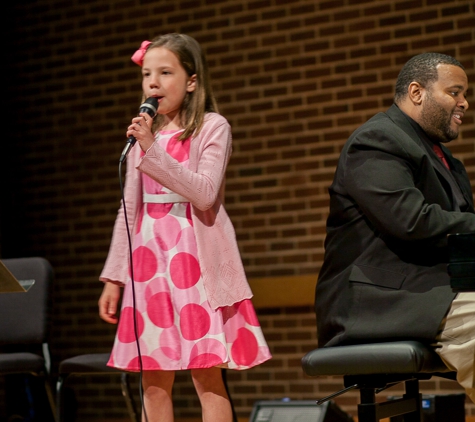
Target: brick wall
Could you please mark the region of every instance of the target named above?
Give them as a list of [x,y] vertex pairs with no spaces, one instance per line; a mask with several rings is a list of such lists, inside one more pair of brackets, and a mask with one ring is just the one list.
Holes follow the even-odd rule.
[[[209,0],[140,1],[126,0],[24,0],[4,8],[7,62],[3,151],[1,157],[0,253],[2,257],[41,255],[50,260],[56,269],[52,347],[55,361],[79,353],[109,350],[115,329],[97,318],[97,301],[102,287],[97,279],[104,262],[119,201],[118,159],[125,142],[125,129],[140,103],[140,71],[129,59],[142,40],[167,32],[184,32],[198,39],[207,53],[220,109],[233,126],[234,151],[227,175],[226,205],[235,227],[249,279],[317,275],[321,264],[328,202],[327,191],[340,149],[349,134],[369,117],[392,104],[393,85],[399,69],[409,57],[428,50],[452,54],[464,64],[473,87],[475,79],[475,7],[472,0],[369,1],[363,0],[259,0],[231,1]],[[309,380],[300,371],[300,357],[315,345],[315,323],[309,299],[299,307],[277,306],[259,309],[259,316],[275,359],[250,371],[227,375],[239,416],[247,416],[256,400],[276,398],[313,399],[334,390],[340,379]],[[80,409],[80,420],[124,416],[122,399],[115,383],[85,377],[75,383]],[[475,123],[472,111],[465,116],[460,138],[449,147],[465,164],[475,184]],[[195,416],[200,413],[187,374],[179,375],[176,386],[177,416]],[[423,384],[429,392],[451,391],[458,386],[436,380]],[[355,412],[356,395],[349,394],[338,400],[347,411]],[[475,407],[467,404],[467,411],[475,415]],[[475,105],[473,88],[468,99]]]

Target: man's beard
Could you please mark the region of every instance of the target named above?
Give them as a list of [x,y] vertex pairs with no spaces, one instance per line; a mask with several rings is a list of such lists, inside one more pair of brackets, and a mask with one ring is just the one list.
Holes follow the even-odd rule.
[[427,100],[421,112],[419,124],[431,139],[444,143],[450,142],[458,137],[458,131],[453,130],[451,127],[452,113],[448,112],[433,99],[432,95],[428,92],[426,99]]

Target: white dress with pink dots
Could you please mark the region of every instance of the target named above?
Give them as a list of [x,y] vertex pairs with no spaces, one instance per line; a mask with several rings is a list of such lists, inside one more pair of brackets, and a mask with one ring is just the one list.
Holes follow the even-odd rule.
[[[268,360],[271,356],[260,327],[251,301],[247,299],[228,307],[224,307],[213,310],[208,303],[202,280],[191,216],[191,206],[189,202],[158,203],[146,202],[140,212],[133,247],[133,282],[128,282],[124,289],[120,319],[109,365],[129,371],[150,370],[180,370],[198,368],[221,367],[240,370],[249,368]],[[186,168],[188,164],[190,140],[177,141],[178,132],[160,132],[157,142]],[[156,196],[170,194],[169,190],[146,175],[142,174],[144,196],[153,200]]]

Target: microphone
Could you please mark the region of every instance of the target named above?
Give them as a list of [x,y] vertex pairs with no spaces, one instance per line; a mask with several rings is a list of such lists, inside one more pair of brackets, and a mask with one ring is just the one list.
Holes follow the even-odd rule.
[[[158,102],[157,98],[153,97],[149,97],[139,108],[139,113],[147,113],[152,119],[156,116],[158,107]],[[125,160],[128,154],[132,147],[136,143],[136,139],[134,136],[130,136],[127,140],[126,145],[123,150],[119,162],[121,163]]]

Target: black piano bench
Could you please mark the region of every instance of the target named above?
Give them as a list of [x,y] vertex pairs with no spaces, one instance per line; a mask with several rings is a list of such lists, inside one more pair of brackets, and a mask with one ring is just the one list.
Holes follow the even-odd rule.
[[[422,422],[422,396],[419,391],[419,380],[426,380],[434,376],[438,376],[455,380],[455,373],[450,371],[431,347],[416,341],[396,341],[392,342],[338,346],[318,348],[306,354],[302,359],[302,369],[308,376],[343,376],[344,384],[344,389],[327,397],[318,400],[316,404],[321,404],[352,389],[360,389],[360,404],[358,404],[358,422],[377,422],[381,419],[404,415],[404,422]],[[376,394],[400,382],[405,382],[405,393],[402,398],[380,402],[376,402]]]

